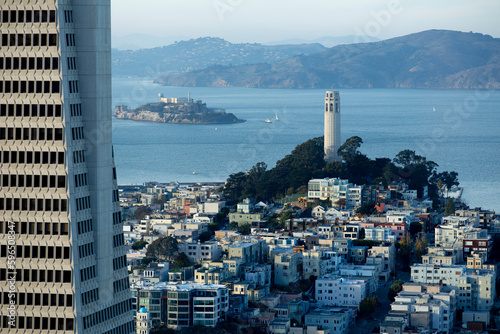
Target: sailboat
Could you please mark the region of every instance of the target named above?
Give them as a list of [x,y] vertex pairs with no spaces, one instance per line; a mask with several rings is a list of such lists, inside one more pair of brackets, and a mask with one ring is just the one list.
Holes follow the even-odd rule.
[[272,123],[271,119],[267,118],[266,120],[265,118],[265,123]]
[[436,110],[434,106],[433,108],[433,112],[437,111]]
[[279,120],[277,113],[275,113],[275,121],[278,122]]

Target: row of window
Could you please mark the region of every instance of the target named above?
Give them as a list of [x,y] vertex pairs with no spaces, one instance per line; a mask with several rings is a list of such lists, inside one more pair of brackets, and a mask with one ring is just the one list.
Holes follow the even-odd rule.
[[[132,310],[132,302],[130,298],[126,300],[106,308],[83,318],[83,325],[84,329],[88,329],[103,322],[107,321],[131,310]],[[134,331],[134,322],[130,322],[123,325],[119,327],[105,333],[106,334],[129,333]]]
[[123,268],[127,266],[127,260],[125,255],[113,259],[113,270],[115,271]]
[[57,34],[47,33],[32,33],[26,34],[18,33],[20,34],[12,33],[3,33],[1,46],[5,47],[10,46],[14,47],[25,46],[31,47],[32,46],[43,46],[41,47],[50,46],[57,47]]
[[[1,14],[2,23],[37,23],[41,22],[43,23],[48,22],[52,23],[56,22],[56,10],[37,10],[2,10],[2,16]],[[71,20],[72,18],[72,12],[71,14]]]
[[22,188],[26,187],[31,188],[57,188],[61,189],[66,187],[66,178],[64,175],[60,176],[50,175],[3,175],[0,179],[0,187],[9,187],[13,188],[17,187]]
[[99,298],[99,289],[97,288],[86,292],[84,292],[80,295],[82,295],[82,305],[86,305],[93,302],[97,301]]
[[0,93],[18,93],[41,94],[56,94],[60,93],[60,81],[0,81]]
[[81,269],[80,272],[80,276],[81,282],[84,282],[88,280],[92,279],[96,277],[96,269],[95,265],[85,268]]
[[[46,223],[40,222],[14,222],[14,231],[16,234],[27,235],[56,235],[67,236],[69,233],[69,223],[59,223],[55,222],[51,223],[47,222]],[[9,222],[0,221],[0,234],[7,234],[9,230]]]
[[27,211],[50,212],[67,212],[67,199],[31,199],[21,198],[23,199],[15,198],[0,198],[0,211]]
[[75,34],[66,34],[66,45],[69,46],[76,46],[76,43]]
[[[16,327],[19,329],[51,330],[64,331],[74,331],[74,318],[59,318],[39,317],[21,316],[17,316],[16,319]],[[2,328],[8,329],[12,328],[9,322],[10,320],[8,316],[2,316]]]
[[63,141],[63,128],[18,128],[10,127],[6,128],[0,127],[0,140],[12,140],[43,141]]
[[91,208],[90,207],[90,197],[88,196],[80,198],[78,198],[76,200],[76,210],[79,211],[87,209]]
[[[56,246],[42,246],[26,245],[22,246],[17,244],[15,258],[39,259],[70,259],[70,247]],[[0,257],[7,257],[7,245],[0,245]]]
[[129,289],[129,279],[127,276],[126,278],[120,279],[116,281],[113,282],[113,293],[115,293],[115,294],[125,290]]
[[[14,300],[16,301],[16,305],[39,306],[50,306],[69,307],[73,306],[73,294],[60,294],[38,293],[34,293],[14,292]],[[10,304],[9,292],[2,292],[2,297],[3,295],[2,302],[5,306]]]
[[[71,283],[71,271],[67,270],[63,270],[29,269],[16,269],[15,278],[17,282],[36,282],[59,283]],[[0,268],[0,281],[5,281],[7,277],[11,279],[13,275],[10,269],[8,274],[6,269]]]
[[73,23],[73,14],[72,10],[64,10],[64,13],[65,23]]
[[113,215],[113,225],[116,225],[121,223],[122,222],[121,213],[122,212],[114,212]]
[[90,219],[86,220],[77,222],[77,226],[78,234],[81,234],[91,232],[93,231],[93,221]]
[[29,151],[0,151],[0,162],[4,164],[18,164],[48,164],[53,165],[58,164],[63,165],[65,162],[64,152],[58,152],[36,151],[35,152]]
[[79,88],[78,81],[76,80],[70,80],[69,83],[69,93],[74,94],[72,93],[77,93],[79,92]]
[[122,232],[121,234],[115,235],[113,237],[113,248],[120,247],[118,246],[123,246],[125,243],[124,239],[124,235]]
[[84,132],[83,127],[75,127],[71,129],[72,133],[72,140],[80,140],[84,139]]
[[82,173],[84,174],[79,174],[75,175],[75,187],[80,187],[88,185],[87,174],[88,173]]
[[81,104],[70,104],[70,111],[71,117],[80,116],[82,116],[82,111]]
[[74,164],[84,163],[85,161],[85,154],[84,150],[73,151],[73,160]]
[[[4,58],[0,58],[0,70],[59,70],[59,57],[6,57]],[[70,64],[70,60],[68,57],[68,64]]]
[[94,242],[91,242],[86,244],[78,246],[79,254],[79,258],[82,258],[90,256],[95,254],[94,249]]
[[51,117],[62,117],[62,106],[59,104],[20,104],[0,104],[0,117]]
[[113,190],[112,195],[112,202],[119,202],[119,192],[116,188],[116,190]]

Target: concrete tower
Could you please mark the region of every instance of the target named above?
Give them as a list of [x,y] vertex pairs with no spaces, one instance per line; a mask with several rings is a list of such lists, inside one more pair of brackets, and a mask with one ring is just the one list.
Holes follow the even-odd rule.
[[340,124],[340,97],[338,91],[327,91],[325,98],[325,106],[324,129],[324,147],[325,161],[329,162],[334,161],[341,161],[341,159],[338,155],[337,152],[341,144],[340,133],[341,129]]
[[[0,291],[6,297],[6,292],[13,291],[13,296],[0,302],[13,304],[15,309],[12,323],[7,305],[2,305],[0,312],[0,333],[44,332],[48,333],[133,333],[134,329],[123,235],[111,135],[111,61],[110,0],[4,0],[0,6],[1,33],[0,80]],[[15,260],[8,259],[11,249],[15,254]],[[13,277],[17,280],[14,285],[8,280]]]

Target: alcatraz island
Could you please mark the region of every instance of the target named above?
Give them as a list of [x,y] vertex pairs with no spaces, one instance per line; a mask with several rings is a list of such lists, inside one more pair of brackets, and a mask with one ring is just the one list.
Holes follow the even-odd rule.
[[134,109],[130,109],[125,105],[119,105],[115,107],[114,116],[118,119],[127,119],[139,121],[143,121],[163,123],[186,124],[222,124],[241,123],[246,120],[238,119],[233,113],[227,113],[225,109],[219,108],[209,108],[200,100],[193,100],[188,93],[188,97],[166,98],[160,93],[158,97],[158,102],[154,103],[147,103]]

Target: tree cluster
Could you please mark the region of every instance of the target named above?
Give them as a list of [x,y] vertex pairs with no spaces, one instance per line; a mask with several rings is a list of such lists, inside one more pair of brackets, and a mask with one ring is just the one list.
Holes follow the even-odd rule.
[[[268,170],[265,163],[259,162],[247,172],[231,174],[222,190],[227,199],[235,202],[251,196],[258,200],[267,200],[293,193],[306,192],[308,181],[313,178],[337,178],[347,179],[352,183],[362,185],[388,185],[394,182],[403,182],[408,184],[409,188],[417,190],[418,195],[421,199],[426,186],[431,198],[438,197],[441,190],[445,185],[448,189],[459,184],[457,172],[437,172],[437,164],[410,150],[404,150],[398,153],[394,159],[384,158],[371,159],[358,150],[363,142],[360,137],[355,136],[346,140],[344,144],[339,148],[338,153],[342,158],[343,162],[336,161],[327,163],[324,160],[324,154],[323,137],[318,137],[307,141],[297,146],[291,153],[276,163],[276,167]],[[363,213],[368,214],[373,210],[373,205],[363,207]]]
[[367,316],[374,312],[378,304],[378,302],[376,296],[371,296],[373,297],[367,297],[361,301],[359,307],[361,316]]
[[395,281],[394,281],[390,288],[389,289],[388,293],[388,297],[391,302],[394,302],[395,298],[400,291],[402,291],[403,280],[399,279]]

